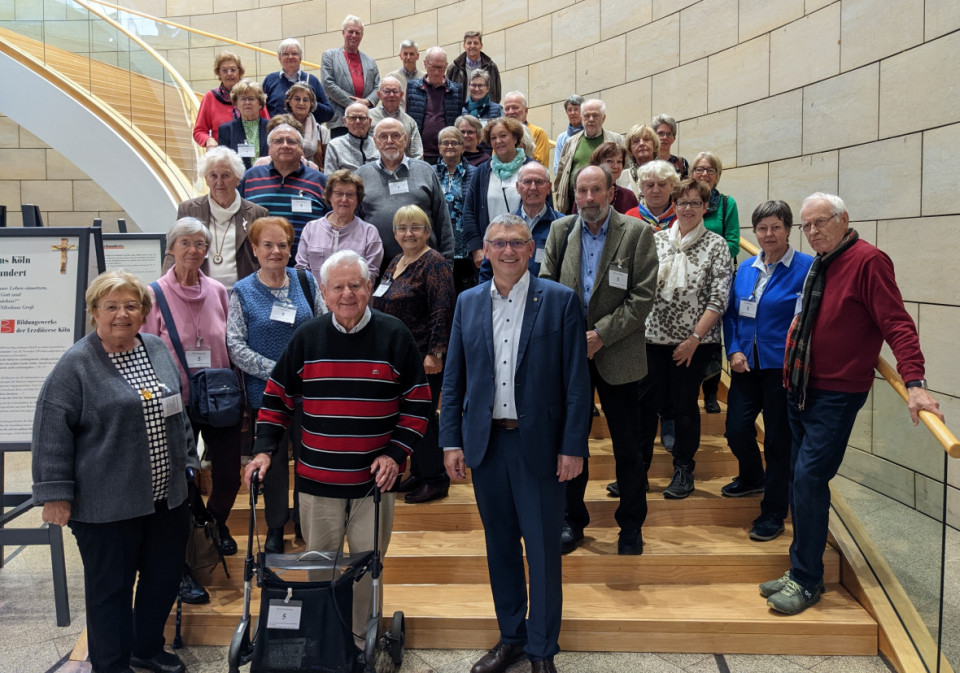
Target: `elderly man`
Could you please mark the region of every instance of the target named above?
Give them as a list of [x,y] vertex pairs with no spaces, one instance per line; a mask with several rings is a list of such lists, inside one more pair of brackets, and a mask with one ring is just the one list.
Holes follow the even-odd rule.
[[[392,72],[387,76],[396,78],[400,82],[401,90],[405,93],[408,80],[421,79],[425,73],[418,68],[418,62],[420,57],[418,45],[415,41],[408,39],[401,42],[398,56],[401,61],[402,67]],[[405,107],[405,103],[401,101],[401,107]]]
[[[466,466],[471,468],[476,501],[484,525],[489,573],[500,634],[499,642],[471,668],[472,673],[499,673],[526,653],[535,672],[556,672],[552,657],[557,653],[562,609],[560,538],[563,518],[565,482],[579,474],[587,455],[589,392],[583,318],[579,300],[570,289],[529,274],[528,263],[536,251],[529,228],[520,217],[508,213],[492,220],[484,237],[484,251],[492,266],[492,281],[464,291],[458,299],[447,355],[442,396],[444,407],[440,420],[440,444],[445,447],[444,461],[451,480],[464,480]],[[529,567],[529,616],[526,586],[521,538]]]
[[334,117],[328,124],[333,138],[347,132],[343,123],[343,116],[347,107],[352,103],[361,103],[370,108],[378,102],[377,88],[380,80],[379,70],[374,60],[358,50],[362,40],[364,29],[362,19],[353,15],[348,15],[342,23],[343,47],[326,50],[322,57],[321,79],[323,88],[333,107]]
[[577,133],[583,130],[581,114],[581,107],[585,99],[578,94],[573,94],[564,101],[564,110],[568,120],[568,127],[559,134],[555,142],[554,153],[554,159],[552,169],[554,174],[557,173],[559,161],[563,147],[568,139]]
[[371,119],[368,108],[363,103],[353,103],[346,108],[344,117],[347,133],[332,139],[325,150],[324,167],[324,174],[330,175],[337,170],[344,169],[354,172],[360,166],[375,161],[378,157],[377,149],[370,135]]
[[603,124],[606,118],[605,103],[597,99],[589,99],[582,104],[581,111],[583,130],[575,134],[564,143],[554,178],[554,203],[556,208],[562,212],[569,212],[573,205],[571,190],[574,174],[589,164],[590,154],[604,142],[615,142],[624,145],[623,135],[605,130]]
[[[550,180],[546,168],[536,162],[529,162],[521,166],[515,187],[521,198],[521,203],[514,214],[521,217],[530,229],[535,246],[534,256],[529,260],[529,272],[535,276],[539,274],[545,251],[546,242],[552,223],[564,215],[556,211],[546,202],[550,192]],[[489,259],[484,258],[480,268],[479,277],[481,283],[492,278],[492,267]]]
[[527,122],[528,108],[525,95],[520,91],[513,91],[506,94],[503,104],[504,116],[516,119],[522,123],[531,135],[534,142],[533,158],[544,166],[548,165],[550,148],[548,137],[544,129]]
[[464,35],[463,44],[464,52],[455,59],[446,70],[446,76],[449,80],[460,84],[463,90],[463,102],[466,102],[468,94],[469,73],[477,69],[484,69],[490,76],[490,88],[489,92],[490,100],[497,103],[501,102],[501,80],[498,66],[489,56],[482,52],[482,34],[478,31],[467,31]]
[[303,163],[303,138],[299,131],[288,124],[279,124],[269,133],[268,140],[270,163],[266,165],[254,166],[247,170],[238,187],[241,197],[266,208],[270,215],[284,217],[291,223],[295,231],[295,239],[291,251],[289,264],[293,266],[301,233],[306,223],[323,215],[330,209],[323,198],[327,176]]
[[453,125],[461,113],[463,96],[461,84],[450,81],[445,74],[447,66],[447,54],[440,46],[428,48],[424,55],[425,77],[421,79],[409,80],[407,84],[407,112],[415,121],[420,131],[423,144],[423,160],[432,165],[440,158],[438,135],[443,128]]
[[416,123],[402,108],[405,92],[405,83],[401,84],[401,80],[392,74],[382,79],[379,88],[380,105],[370,110],[370,116],[373,127],[384,118],[392,118],[400,121],[408,138],[408,142],[405,151],[406,156],[416,159],[422,159],[423,151],[421,136]]
[[402,251],[393,234],[393,217],[398,208],[407,205],[417,205],[428,215],[432,226],[429,245],[444,255],[452,267],[454,251],[454,240],[451,222],[444,194],[434,169],[423,161],[412,159],[404,155],[407,139],[400,121],[388,118],[379,122],[374,131],[374,139],[381,158],[359,168],[355,173],[364,180],[365,192],[360,208],[360,217],[378,228],[384,247],[384,255],[381,276],[389,262]]
[[[653,304],[659,265],[651,227],[642,221],[619,214],[612,207],[614,188],[612,175],[606,166],[587,166],[576,177],[576,197],[579,213],[554,221],[547,241],[546,252],[540,275],[560,282],[577,292],[581,299],[587,330],[586,336],[592,398],[596,390],[610,431],[621,498],[615,516],[620,529],[618,554],[638,555],[643,553],[642,527],[647,513],[646,495],[647,479],[642,450],[639,417],[640,381],[646,374],[645,320]],[[589,522],[589,514],[583,500],[589,472],[585,463],[583,474],[568,484],[566,498],[566,519],[561,540],[564,554],[573,551],[583,538],[583,529]],[[589,403],[578,412],[592,420],[593,405]]]
[[916,426],[921,411],[928,411],[943,419],[938,402],[925,390],[924,361],[916,328],[904,306],[889,256],[860,238],[849,224],[849,215],[842,200],[833,194],[815,193],[803,200],[799,224],[816,256],[805,281],[799,311],[788,333],[783,376],[788,398],[788,414],[792,435],[790,506],[794,535],[790,550],[791,569],[782,577],[759,585],[770,609],[793,616],[818,602],[824,589],[822,556],[827,538],[830,501],[829,483],[840,467],[857,413],[866,400],[874,378],[874,370],[884,340],[890,345],[909,396],[909,413]]
[[317,123],[323,123],[333,118],[334,112],[324,92],[319,80],[313,75],[303,72],[300,67],[303,54],[302,46],[299,41],[293,38],[288,38],[281,41],[277,49],[277,53],[281,66],[281,71],[269,74],[263,81],[263,90],[267,97],[266,106],[271,117],[287,112],[285,105],[285,97],[287,92],[292,85],[299,82],[306,83],[314,91],[317,101],[317,106],[313,113]]
[[[320,269],[320,289],[329,312],[304,324],[296,333],[276,364],[266,388],[258,418],[254,455],[244,474],[248,485],[254,470],[259,470],[261,479],[269,469],[271,458],[294,417],[295,401],[303,402],[301,445],[296,467],[301,523],[307,550],[325,551],[339,548],[345,531],[351,554],[373,549],[373,501],[367,497],[375,486],[383,491],[379,532],[381,553],[386,553],[392,527],[395,495],[387,492],[403,470],[408,456],[424,434],[431,411],[431,396],[415,339],[400,320],[368,308],[372,285],[366,261],[353,250],[341,250],[330,256]],[[353,633],[365,633],[372,599],[370,578],[366,576],[354,590]]]

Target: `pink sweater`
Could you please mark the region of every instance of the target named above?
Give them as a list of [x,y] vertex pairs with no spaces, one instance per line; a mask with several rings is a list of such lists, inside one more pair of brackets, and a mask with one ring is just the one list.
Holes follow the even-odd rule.
[[[201,346],[210,350],[212,368],[229,368],[230,364],[226,343],[226,323],[228,307],[227,291],[223,285],[199,272],[200,282],[198,286],[182,287],[177,280],[173,267],[158,281],[168,303],[182,344],[185,351],[195,350],[198,336],[202,337]],[[154,300],[151,310],[144,320],[141,330],[159,336],[167,346],[180,371],[183,401],[186,405],[189,400],[189,377],[183,368],[171,343],[167,327]],[[149,292],[154,299],[153,288]]]

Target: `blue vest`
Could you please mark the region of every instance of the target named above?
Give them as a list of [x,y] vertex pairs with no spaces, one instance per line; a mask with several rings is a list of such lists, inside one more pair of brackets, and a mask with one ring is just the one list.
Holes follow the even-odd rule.
[[[278,360],[298,327],[303,323],[313,318],[313,309],[303,292],[295,269],[287,268],[287,274],[289,281],[287,300],[296,306],[296,316],[293,324],[269,319],[274,305],[278,300],[257,277],[257,274],[252,274],[238,281],[233,288],[241,304],[247,327],[247,344],[255,352],[274,361]],[[244,379],[246,391],[250,405],[255,409],[260,409],[266,382],[262,379],[245,373]],[[307,271],[308,280],[313,276]]]

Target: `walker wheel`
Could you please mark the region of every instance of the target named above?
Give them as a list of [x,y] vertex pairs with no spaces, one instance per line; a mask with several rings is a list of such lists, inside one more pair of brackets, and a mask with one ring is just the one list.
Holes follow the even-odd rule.
[[405,619],[402,611],[396,611],[393,616],[391,630],[386,634],[388,643],[388,652],[393,662],[397,667],[401,666],[405,652]]

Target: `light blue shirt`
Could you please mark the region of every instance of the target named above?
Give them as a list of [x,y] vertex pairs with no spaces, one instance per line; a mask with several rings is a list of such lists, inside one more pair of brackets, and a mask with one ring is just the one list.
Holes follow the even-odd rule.
[[609,225],[610,215],[612,208],[608,207],[608,212],[597,235],[592,234],[581,216],[581,255],[580,264],[581,278],[580,278],[583,302],[583,311],[585,317],[596,279],[596,274],[602,254]]

